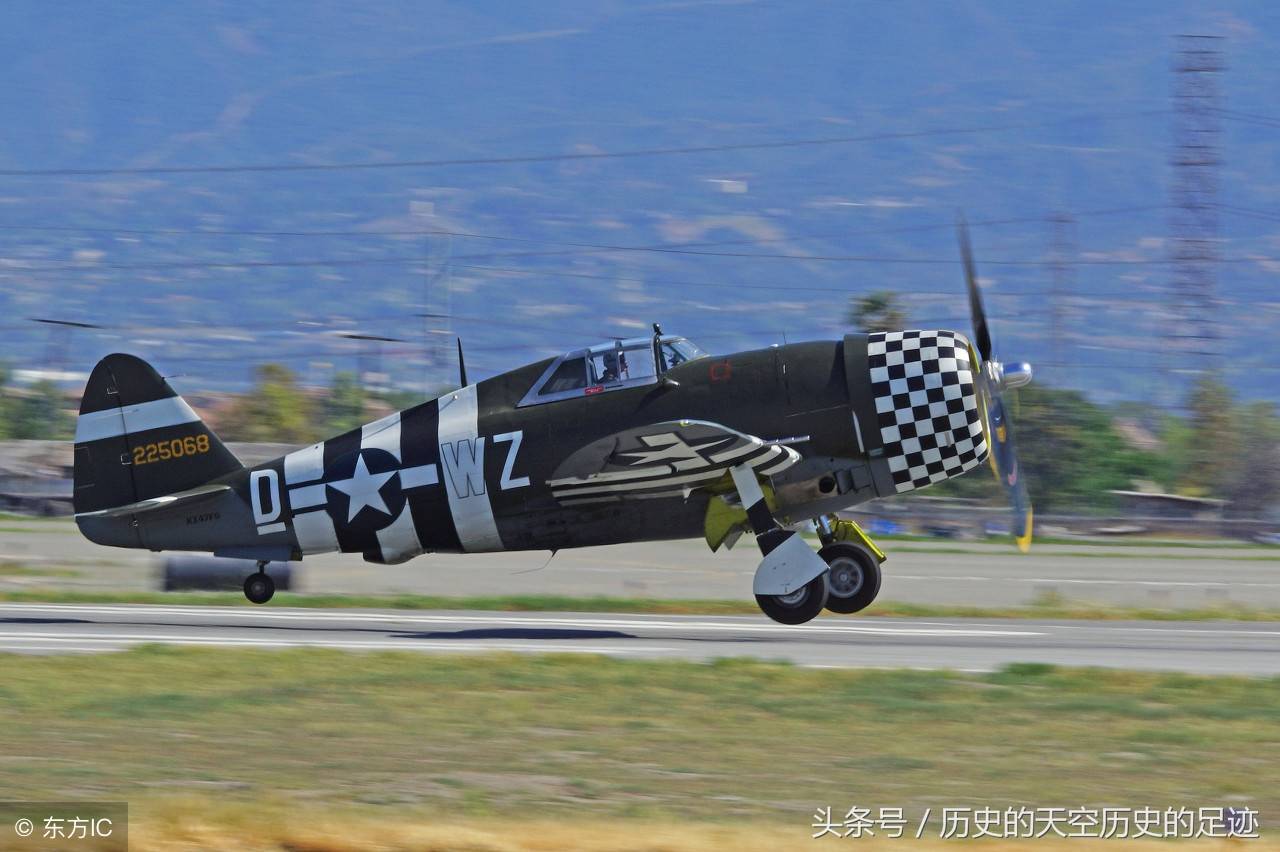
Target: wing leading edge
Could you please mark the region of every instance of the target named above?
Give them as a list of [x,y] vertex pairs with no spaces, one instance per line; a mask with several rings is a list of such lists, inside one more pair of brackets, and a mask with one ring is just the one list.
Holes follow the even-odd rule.
[[798,453],[781,442],[769,441],[712,422],[692,420],[661,422],[623,431],[594,442],[573,453],[559,466],[548,483],[556,500],[564,506],[629,500],[687,496],[692,490],[717,484],[733,467],[746,466],[767,477],[779,473],[801,460]]

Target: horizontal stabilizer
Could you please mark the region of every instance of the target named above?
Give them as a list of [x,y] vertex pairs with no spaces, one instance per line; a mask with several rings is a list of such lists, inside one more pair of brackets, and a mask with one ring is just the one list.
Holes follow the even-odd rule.
[[188,510],[192,506],[233,490],[227,484],[210,484],[175,494],[160,496],[117,507],[76,514],[77,519],[86,518],[116,518],[151,514],[161,510],[174,509]]

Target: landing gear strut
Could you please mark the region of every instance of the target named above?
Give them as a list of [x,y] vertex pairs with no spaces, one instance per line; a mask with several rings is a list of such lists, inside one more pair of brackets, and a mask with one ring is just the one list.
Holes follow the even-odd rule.
[[260,559],[257,564],[258,568],[257,572],[248,576],[244,582],[244,594],[249,601],[256,604],[265,604],[273,597],[275,590],[275,583],[265,571],[268,562]]

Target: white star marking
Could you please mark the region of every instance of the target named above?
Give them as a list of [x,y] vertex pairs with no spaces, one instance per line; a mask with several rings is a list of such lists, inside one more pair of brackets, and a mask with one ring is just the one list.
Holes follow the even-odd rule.
[[348,522],[349,524],[363,508],[367,506],[389,515],[389,511],[379,489],[392,477],[396,475],[397,471],[373,474],[369,472],[362,453],[358,459],[352,478],[329,483],[332,487],[350,496]]

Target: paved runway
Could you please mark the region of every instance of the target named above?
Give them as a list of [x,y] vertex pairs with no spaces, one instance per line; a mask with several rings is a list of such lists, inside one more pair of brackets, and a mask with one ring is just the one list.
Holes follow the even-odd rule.
[[[1212,607],[1231,603],[1280,609],[1280,551],[1228,545],[1218,548],[1190,548],[1152,544],[1096,543],[1076,545],[1037,544],[1027,556],[1005,543],[885,541],[888,554],[880,599],[907,603],[1018,607],[1050,593],[1072,600],[1165,609]],[[686,598],[751,600],[751,579],[760,557],[756,548],[744,543],[730,552],[711,553],[702,541],[672,541],[562,551],[549,561],[547,552],[425,556],[394,566],[366,564],[356,555],[333,554],[309,558],[295,567],[300,592],[314,593],[385,594],[408,593],[451,596],[544,595]],[[8,520],[0,524],[0,564],[23,566],[25,573],[0,572],[0,589],[48,588],[113,591],[157,589],[159,556],[144,551],[104,548],[86,541],[69,521]]]
[[120,605],[4,604],[0,606],[0,652],[43,653],[109,651],[149,642],[204,646],[259,647],[323,647],[350,650],[391,650],[433,652],[593,653],[620,657],[698,660],[746,656],[820,667],[912,667],[986,671],[1014,661],[1223,674],[1280,675],[1280,623],[1109,622],[821,617],[807,625],[786,628],[760,617],[736,617],[539,613],[424,612],[385,610],[323,610],[279,607],[245,608]]

